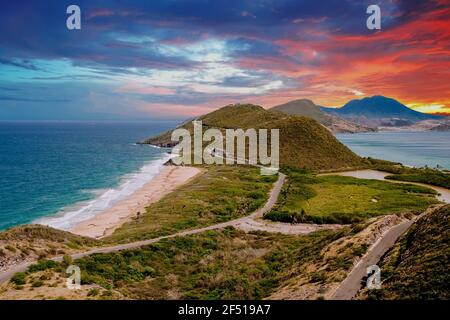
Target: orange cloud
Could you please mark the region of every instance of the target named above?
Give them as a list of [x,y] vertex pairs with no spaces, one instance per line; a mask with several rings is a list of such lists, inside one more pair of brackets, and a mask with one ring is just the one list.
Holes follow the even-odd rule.
[[[238,65],[245,68],[269,70],[281,76],[297,79],[298,88],[289,90],[278,90],[256,100],[265,105],[271,105],[294,98],[305,97],[313,99],[316,103],[331,106],[339,106],[361,94],[369,96],[379,94],[395,98],[405,103],[416,103],[421,112],[449,112],[450,104],[450,58],[450,8],[428,12],[422,17],[396,27],[367,35],[337,35],[321,30],[303,30],[303,32],[313,36],[301,41],[288,38],[275,41],[282,49],[284,57],[246,57],[238,61]],[[434,107],[425,107],[440,105],[439,110]]]

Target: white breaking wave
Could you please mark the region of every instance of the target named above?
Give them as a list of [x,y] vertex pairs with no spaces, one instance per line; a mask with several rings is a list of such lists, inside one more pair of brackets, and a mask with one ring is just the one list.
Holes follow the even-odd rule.
[[163,167],[164,163],[174,156],[167,154],[162,159],[154,160],[145,165],[137,172],[131,174],[125,175],[117,188],[103,190],[95,199],[78,203],[73,206],[65,208],[55,215],[38,219],[34,222],[43,225],[47,225],[58,229],[69,230],[76,225],[95,216],[99,213],[112,206],[138,190],[155,177],[160,172]]

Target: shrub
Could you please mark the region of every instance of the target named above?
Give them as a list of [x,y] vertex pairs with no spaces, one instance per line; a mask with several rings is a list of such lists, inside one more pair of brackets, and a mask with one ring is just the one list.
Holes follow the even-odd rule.
[[293,215],[290,213],[286,211],[276,211],[274,210],[269,212],[263,217],[266,219],[279,222],[292,222],[293,220]]
[[317,271],[313,273],[310,280],[311,283],[315,283],[317,282],[321,283],[325,282],[326,278],[326,273],[323,271]]
[[41,280],[36,280],[32,282],[32,287],[40,287],[45,283]]
[[42,271],[53,268],[58,266],[58,263],[52,260],[42,260],[35,264],[31,265],[28,269],[29,272],[32,273],[40,271]]
[[63,256],[63,264],[66,266],[68,266],[72,264],[72,260],[73,261],[71,256],[66,254],[66,255]]
[[14,274],[10,281],[16,285],[18,286],[26,284],[26,273],[22,272],[17,272],[19,273]]
[[367,250],[369,246],[368,244],[363,244],[359,246],[358,247],[353,249],[353,254],[357,256],[362,256]]

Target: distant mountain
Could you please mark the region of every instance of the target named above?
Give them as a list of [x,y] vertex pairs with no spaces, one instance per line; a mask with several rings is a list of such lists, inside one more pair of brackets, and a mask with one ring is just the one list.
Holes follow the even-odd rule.
[[398,127],[386,126],[382,126],[378,127],[379,131],[416,131],[414,132],[421,131],[431,131],[446,132],[450,131],[450,118],[445,118],[441,120],[423,120],[410,125]]
[[[241,128],[245,130],[250,128],[261,129],[280,129],[280,166],[285,167],[291,167],[317,170],[326,169],[335,169],[362,165],[364,161],[339,141],[325,128],[316,121],[310,118],[297,116],[290,116],[280,112],[269,111],[259,106],[248,104],[235,104],[226,106],[205,115],[199,117],[205,127],[223,129],[236,129]],[[172,130],[160,135],[146,139],[140,143],[167,147],[173,145],[170,139]],[[190,122],[180,126],[193,133],[193,126]]]
[[347,103],[341,108],[336,109],[326,108],[321,109],[331,114],[354,120],[362,124],[367,124],[372,123],[378,126],[382,125],[387,126],[403,126],[410,125],[418,121],[436,119],[442,119],[442,117],[423,113],[413,110],[393,99],[382,96],[374,96],[361,99],[362,100],[352,100]]
[[273,107],[269,109],[273,111],[279,111],[291,115],[298,115],[308,117],[313,119],[326,126],[331,125],[333,117],[320,109],[314,102],[308,99],[300,99],[292,101]]
[[367,132],[376,131],[375,129],[357,124],[351,121],[343,119],[337,116],[326,113],[318,106],[314,104],[314,102],[308,99],[298,99],[284,104],[273,107],[269,110],[282,112],[289,115],[295,115],[308,117],[313,119],[325,126],[335,133],[346,133]]

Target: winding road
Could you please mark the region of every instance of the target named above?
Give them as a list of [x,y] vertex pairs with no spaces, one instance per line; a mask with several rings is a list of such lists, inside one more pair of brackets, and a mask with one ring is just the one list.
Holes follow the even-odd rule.
[[[263,215],[271,210],[275,204],[286,178],[286,176],[279,171],[277,181],[275,182],[268,199],[264,206],[248,216],[226,222],[191,230],[182,231],[174,234],[146,240],[106,247],[99,247],[88,251],[71,254],[72,259],[78,259],[92,254],[116,252],[122,250],[133,249],[152,244],[162,240],[182,236],[186,236],[201,233],[205,231],[220,229],[231,226],[247,231],[258,230],[283,233],[288,234],[305,234],[319,230],[328,229],[336,229],[342,227],[342,225],[289,224],[262,221]],[[346,300],[351,299],[357,294],[361,287],[361,280],[366,274],[366,268],[377,263],[383,254],[392,247],[397,239],[414,223],[415,219],[403,222],[391,228],[377,240],[355,266],[333,294],[332,299],[339,300]],[[328,173],[331,175],[342,175],[360,178],[384,180],[385,176],[383,172],[372,170],[361,170],[359,171],[337,173]],[[6,282],[17,272],[21,272],[26,271],[29,266],[38,261],[28,261],[15,265],[0,273],[0,284]],[[450,190],[439,188],[441,200],[448,203],[449,201]],[[50,259],[56,261],[62,261],[63,256],[58,256]],[[437,188],[428,185],[420,184],[431,188],[435,189]],[[398,181],[385,180],[391,182],[396,182]],[[444,195],[441,194],[444,189]]]
[[[333,229],[341,227],[340,225],[325,225],[303,224],[290,225],[283,223],[274,223],[258,221],[263,215],[271,210],[277,201],[279,194],[286,178],[284,174],[278,172],[278,178],[271,191],[268,199],[264,206],[254,212],[250,215],[237,219],[201,228],[183,231],[169,235],[146,240],[106,247],[99,247],[88,251],[71,254],[72,259],[77,259],[94,254],[115,252],[128,249],[133,249],[152,244],[162,240],[182,236],[186,236],[201,233],[205,231],[221,229],[231,226],[241,229],[245,231],[256,230],[272,232],[277,232],[289,234],[305,234],[319,230],[326,229]],[[0,284],[6,282],[16,273],[26,271],[29,266],[38,261],[27,261],[22,263],[15,265],[0,273]],[[62,261],[63,256],[56,256],[50,260],[57,261]]]

